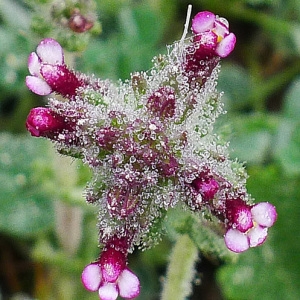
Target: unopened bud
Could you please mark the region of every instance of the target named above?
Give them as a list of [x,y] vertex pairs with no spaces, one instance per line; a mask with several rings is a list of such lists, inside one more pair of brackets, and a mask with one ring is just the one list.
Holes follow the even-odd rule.
[[89,18],[83,16],[77,8],[76,10],[74,10],[69,20],[68,24],[71,30],[78,33],[82,33],[87,31],[91,29],[94,25],[94,22],[90,20],[89,19]]

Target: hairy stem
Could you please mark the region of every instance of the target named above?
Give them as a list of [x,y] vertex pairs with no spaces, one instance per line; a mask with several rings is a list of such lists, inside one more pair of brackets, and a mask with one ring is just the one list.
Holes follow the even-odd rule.
[[192,280],[194,279],[195,271],[194,266],[198,256],[198,252],[196,247],[190,238],[186,235],[182,235],[178,237],[178,238],[170,256],[170,260],[164,285],[162,293],[161,300],[183,300],[191,294],[192,290]]

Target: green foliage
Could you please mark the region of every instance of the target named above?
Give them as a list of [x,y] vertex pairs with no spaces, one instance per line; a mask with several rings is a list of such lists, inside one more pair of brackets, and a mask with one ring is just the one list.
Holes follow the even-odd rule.
[[[30,20],[30,16],[25,9],[25,8],[14,1],[3,0],[3,1],[0,5],[0,42],[1,46],[0,51],[0,75],[1,79],[0,83],[0,87],[4,94],[13,94],[24,91],[24,78],[26,75],[26,70],[23,62],[27,60],[28,53],[33,45],[26,35],[26,32],[29,28]],[[17,14],[19,18],[15,18]]]
[[270,157],[270,150],[272,147],[272,137],[277,127],[278,122],[277,118],[271,115],[266,116],[265,114],[250,114],[252,115],[241,116],[237,116],[230,120],[232,128],[231,148],[232,150],[231,156],[240,158],[238,159],[246,162],[249,164],[262,164],[268,161]]
[[116,24],[112,24],[112,20],[107,20],[109,21],[102,26],[109,31],[117,24],[118,29],[106,38],[94,40],[83,54],[78,65],[79,69],[89,74],[93,73],[102,78],[108,78],[116,80],[129,78],[130,73],[137,71],[146,70],[151,67],[151,59],[157,52],[157,46],[164,32],[164,13],[154,9],[149,5],[143,5],[129,6],[119,7],[114,16]]
[[233,149],[233,156],[237,155],[241,159],[247,160],[249,168],[248,190],[257,201],[267,201],[275,204],[278,214],[278,219],[270,233],[267,241],[263,246],[240,255],[238,263],[224,266],[219,270],[218,277],[225,299],[241,300],[246,299],[297,299],[300,291],[299,279],[300,275],[299,271],[300,261],[297,253],[299,252],[298,233],[296,229],[299,225],[299,206],[297,200],[300,196],[299,189],[300,152],[299,117],[300,113],[299,106],[300,101],[299,94],[299,79],[295,79],[284,95],[282,112],[276,114],[266,112],[257,114],[233,114],[231,122],[234,134],[231,145]]
[[1,187],[0,200],[1,204],[0,215],[0,231],[19,238],[26,238],[35,236],[50,229],[54,223],[54,218],[53,203],[50,195],[46,188],[48,179],[49,181],[53,175],[45,159],[47,156],[49,143],[43,140],[33,140],[28,136],[18,136],[2,133],[0,136],[0,169]]
[[298,176],[299,178],[300,172],[300,123],[299,119],[300,113],[300,101],[299,97],[300,93],[300,81],[298,77],[291,85],[286,95],[285,102],[283,107],[282,118],[278,131],[276,141],[276,145],[275,156],[283,168],[286,174],[290,176]]
[[218,82],[219,91],[220,90],[224,93],[222,99],[224,101],[226,109],[231,113],[231,112],[249,107],[249,103],[252,92],[251,79],[249,73],[243,68],[236,64],[223,63],[222,66]]

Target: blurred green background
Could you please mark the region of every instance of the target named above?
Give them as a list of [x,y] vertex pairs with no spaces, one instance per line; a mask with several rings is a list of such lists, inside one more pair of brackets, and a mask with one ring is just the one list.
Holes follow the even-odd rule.
[[[223,62],[218,85],[219,90],[224,92],[223,99],[228,113],[220,118],[217,124],[222,134],[231,140],[232,157],[245,162],[249,174],[248,191],[259,201],[268,201],[277,206],[278,220],[270,232],[267,242],[262,246],[239,255],[237,263],[230,264],[200,255],[192,299],[213,300],[223,299],[238,300],[274,299],[295,300],[300,298],[300,135],[300,0],[200,0],[196,1],[174,0],[97,0],[95,6],[98,20],[102,28],[102,34],[88,36],[81,33],[71,36],[81,51],[74,54],[76,69],[104,78],[115,80],[128,78],[131,72],[151,68],[151,57],[166,51],[166,45],[181,37],[188,3],[193,5],[193,15],[202,10],[209,10],[229,20],[232,32],[238,37],[235,51]],[[90,173],[77,162],[57,156],[47,140],[31,138],[24,127],[27,114],[32,107],[45,105],[45,101],[28,91],[24,83],[27,73],[27,58],[42,37],[60,37],[60,32],[43,30],[43,13],[49,15],[49,0],[30,1],[0,0],[0,228],[0,299],[98,299],[97,295],[85,292],[80,281],[80,274],[84,266],[98,256],[95,209],[84,202],[83,190]],[[158,299],[171,245],[166,237],[160,245],[143,253],[136,252],[130,258],[130,267],[141,277],[142,291],[138,299],[153,300]],[[72,1],[57,1],[68,5],[72,5]]]

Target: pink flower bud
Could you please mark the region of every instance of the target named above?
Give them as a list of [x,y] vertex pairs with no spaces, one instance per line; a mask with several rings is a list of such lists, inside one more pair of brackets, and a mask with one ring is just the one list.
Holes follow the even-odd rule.
[[79,9],[74,9],[70,18],[68,24],[71,30],[78,33],[82,33],[87,31],[91,29],[94,25],[94,22],[81,14]]
[[219,185],[217,181],[213,178],[201,178],[199,177],[194,180],[193,181],[191,184],[195,190],[201,194],[203,200],[206,201],[212,200],[215,196],[219,189]]
[[192,29],[195,35],[194,38],[195,43],[199,43],[199,47],[196,51],[196,55],[201,59],[205,59],[205,56],[209,57],[214,56],[226,57],[233,51],[236,42],[236,38],[234,34],[229,32],[229,25],[227,20],[219,17],[208,11],[204,11],[197,14],[192,21]]
[[46,82],[51,88],[53,91],[58,93],[65,97],[71,97],[76,95],[76,89],[82,85],[81,82],[74,73],[67,68],[66,65],[60,65],[42,64],[40,71],[42,76]]
[[40,137],[41,136],[50,136],[60,131],[65,128],[66,124],[63,118],[54,112],[50,109],[45,107],[38,107],[32,109],[29,114],[26,121],[26,129],[30,132],[32,136]]
[[[230,200],[229,205],[227,202],[227,215],[230,219],[228,224],[229,228],[225,235],[225,244],[231,251],[239,253],[244,251],[251,247],[255,247],[264,243],[267,237],[268,228],[272,226],[276,220],[277,216],[276,210],[274,206],[266,202],[259,203],[253,206],[252,208],[241,203],[243,201]],[[250,226],[251,222],[253,226]]]

